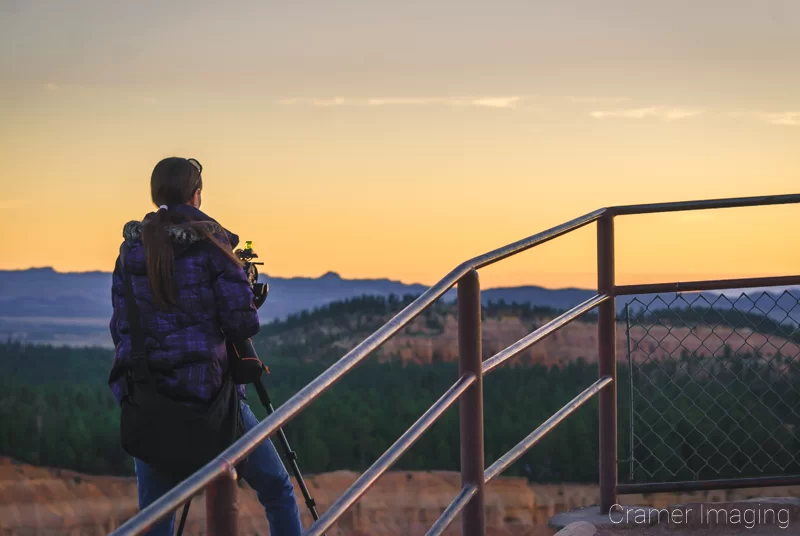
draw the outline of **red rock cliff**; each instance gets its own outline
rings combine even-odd
[[[75,472],[16,464],[6,460],[0,466],[0,535],[31,535],[66,536],[107,534],[138,511],[135,478],[80,475]],[[383,476],[363,498],[350,509],[328,535],[378,536],[423,535],[460,490],[459,474],[450,472],[390,472]],[[535,494],[523,478],[499,478],[488,487],[486,496],[488,533],[495,536],[538,535],[534,517]],[[324,511],[359,475],[348,470],[306,477],[306,484],[319,506],[318,511]],[[240,492],[240,534],[265,536],[269,533],[264,513],[252,490],[243,483]],[[203,496],[193,500],[185,532],[186,536],[204,534],[205,506]],[[312,519],[304,504],[300,490],[296,487],[305,526],[310,525]],[[461,531],[455,522],[447,534],[455,536]]]

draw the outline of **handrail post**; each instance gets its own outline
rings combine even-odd
[[[614,225],[613,214],[605,214],[597,221],[598,288],[598,292],[607,294],[610,298],[598,306],[598,365],[600,377],[607,376],[612,377],[612,383],[599,393],[599,469],[600,509],[601,513],[608,513],[616,501],[618,471],[617,428],[616,322]]]
[[[459,280],[457,289],[458,309],[459,375],[474,374],[477,380],[464,394],[459,402],[460,418],[461,468],[462,487],[470,484],[476,486],[477,492],[465,507],[461,518],[463,536],[485,536],[484,491],[484,440],[483,417],[481,307],[480,285],[477,271],[472,269]]]
[[[206,509],[207,513],[206,532],[207,536],[238,536],[238,493],[237,475],[235,469],[231,469],[213,481],[206,489]]]

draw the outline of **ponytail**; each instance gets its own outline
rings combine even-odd
[[[162,207],[151,217],[143,223],[142,240],[145,250],[145,258],[147,273],[153,302],[157,307],[177,306],[177,291],[175,283],[175,257],[168,227],[178,228],[188,231],[217,248],[230,260],[238,266],[242,266],[242,262],[234,255],[231,244],[225,239],[219,239],[214,232],[221,232],[222,228],[217,223],[211,224],[204,221],[194,221],[174,212],[169,212],[166,207]]]
[[[171,241],[166,228],[171,223],[167,208],[160,208],[151,219],[143,224],[142,240],[145,250],[147,275],[154,304],[160,307],[165,307],[169,305],[177,306],[177,296],[174,273],[174,254]]]
[[[215,232],[221,232],[222,228],[211,230],[206,222],[196,221],[192,218],[169,210],[167,205],[177,205],[189,202],[198,190],[202,189],[201,166],[197,160],[177,157],[168,157],[160,161],[155,167],[151,176],[151,195],[153,203],[159,206],[159,210],[143,222],[142,241],[145,249],[146,265],[153,303],[161,308],[170,305],[177,307],[177,291],[175,281],[175,262],[173,246],[170,236],[170,229],[178,228],[191,233],[219,248],[229,259],[241,266],[241,261],[234,255],[230,242],[215,237]]]

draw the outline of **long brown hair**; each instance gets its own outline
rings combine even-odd
[[[175,282],[173,246],[167,228],[171,226],[175,226],[193,230],[203,239],[212,243],[234,262],[241,265],[239,259],[233,254],[231,244],[223,243],[217,239],[211,227],[205,222],[189,220],[185,215],[166,209],[160,209],[151,217],[146,219],[143,226],[142,239],[145,250],[147,272],[153,301],[158,307],[177,306],[177,293]],[[202,179],[200,170],[188,159],[177,157],[170,157],[162,160],[155,166],[151,176],[151,199],[157,206],[186,204],[191,200],[197,190],[202,188]]]

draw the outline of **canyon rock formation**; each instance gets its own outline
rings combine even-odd
[[[138,511],[135,478],[84,475],[70,471],[37,467],[0,459],[0,534],[7,536],[96,536],[108,534]],[[385,474],[327,534],[333,536],[422,536],[460,490],[458,473],[449,472],[397,472]],[[599,503],[599,493],[596,485],[564,484],[530,484],[521,478],[499,477],[488,486],[486,492],[487,536],[549,536],[556,532],[547,526],[549,519],[556,513]],[[790,487],[703,492],[699,493],[631,495],[619,498],[622,504],[657,507],[694,502],[721,502],[764,496],[800,497],[800,486]],[[359,476],[348,470],[318,475],[310,475],[304,480],[322,512]],[[244,536],[269,535],[268,524],[252,490],[242,483],[239,496],[240,534]],[[198,536],[205,535],[205,498],[201,496],[193,500],[184,534]],[[305,527],[311,523],[311,517],[304,505],[300,489],[296,488]],[[457,536],[460,531],[458,519],[447,531],[447,536]]]

